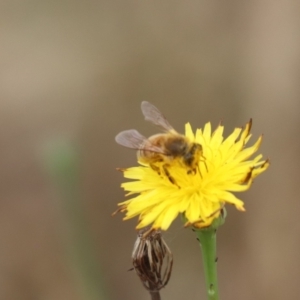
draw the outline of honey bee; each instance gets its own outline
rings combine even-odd
[[[185,136],[177,132],[170,124],[160,111],[153,105],[144,100],[141,104],[141,109],[146,121],[149,121],[155,125],[159,126],[165,133],[159,133],[147,138],[134,129],[126,130],[119,133],[115,139],[118,144],[129,148],[138,150],[137,154],[140,161],[149,164],[149,166],[160,174],[164,172],[171,182],[171,183],[176,184],[169,172],[168,168],[173,159],[177,159],[188,169],[187,174],[196,173],[198,168],[198,163],[202,156],[202,146],[198,143],[191,141]]]

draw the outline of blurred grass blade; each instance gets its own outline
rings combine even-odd
[[[54,182],[58,187],[62,196],[64,213],[68,222],[69,228],[69,237],[62,237],[68,241],[64,244],[67,245],[67,251],[70,257],[72,269],[75,271],[77,279],[80,283],[79,289],[83,300],[107,300],[108,298],[104,292],[103,279],[95,253],[95,248],[87,225],[82,206],[82,198],[80,194],[80,159],[78,149],[66,140],[53,141],[46,148],[44,152],[44,162],[48,171]]]

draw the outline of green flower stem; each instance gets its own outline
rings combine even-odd
[[[202,255],[205,274],[206,287],[208,298],[208,300],[218,300],[219,296],[217,276],[217,264],[216,259],[217,261],[216,250],[216,229],[212,227],[208,227],[210,228],[195,230],[197,235],[200,246],[202,251]]]

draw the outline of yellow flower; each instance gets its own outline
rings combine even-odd
[[[173,180],[166,174],[159,172],[143,162],[139,162],[139,166],[122,170],[125,178],[133,179],[134,181],[124,183],[120,185],[128,192],[127,196],[136,196],[119,204],[119,211],[127,212],[124,221],[139,215],[137,230],[152,224],[152,229],[157,229],[167,230],[179,213],[183,213],[187,221],[186,225],[191,225],[200,228],[209,226],[215,218],[218,218],[225,203],[233,204],[239,211],[244,211],[244,203],[231,192],[243,192],[249,189],[254,178],[267,169],[269,165],[269,160],[262,160],[262,155],[251,157],[258,149],[262,140],[262,136],[250,147],[245,147],[250,138],[251,119],[244,128],[236,128],[229,137],[224,140],[223,135],[224,126],[220,125],[212,132],[210,123],[205,124],[203,131],[199,128],[194,135],[189,122],[185,127],[185,135],[192,142],[202,145],[202,155],[198,163],[198,172],[189,172],[187,166],[181,163],[180,159],[173,159],[168,165],[167,169]]]

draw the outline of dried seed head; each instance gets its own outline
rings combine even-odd
[[[134,247],[132,254],[133,266],[136,272],[143,284],[146,289],[150,291],[158,291],[162,288],[166,286],[170,278],[172,269],[173,261],[173,256],[169,248],[165,242],[162,237],[161,231],[155,230],[150,231],[146,228],[139,231]]]

